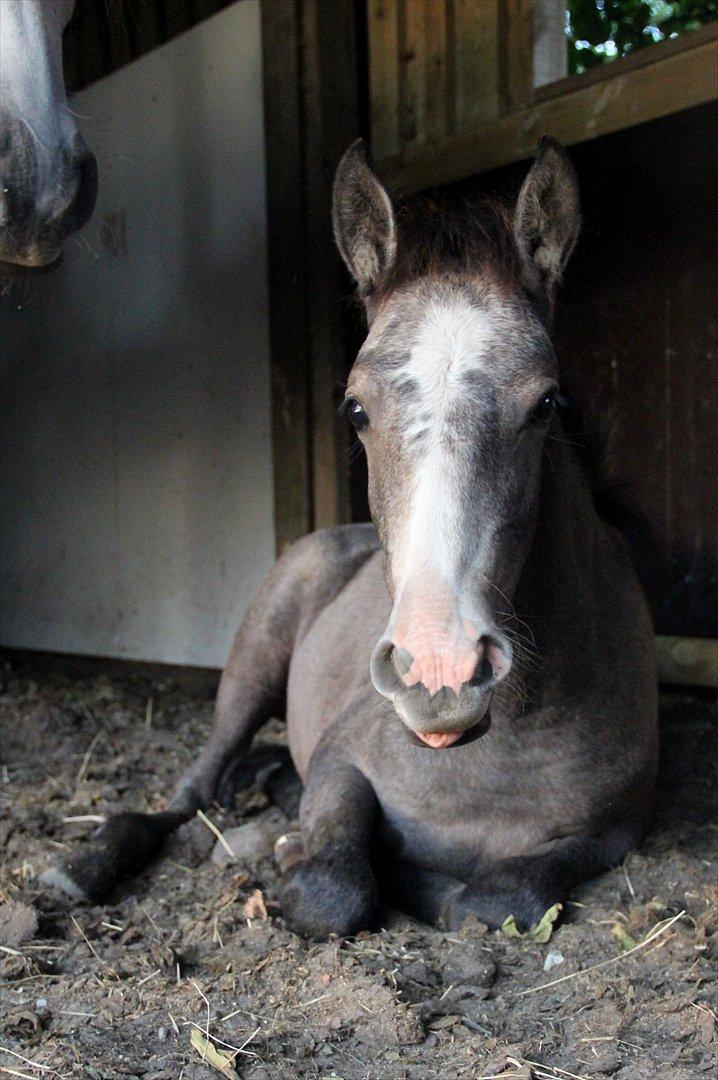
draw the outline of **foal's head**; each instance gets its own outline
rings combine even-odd
[[[428,747],[445,748],[485,720],[493,687],[510,672],[513,650],[500,624],[531,545],[537,513],[543,440],[553,420],[557,389],[556,363],[547,330],[555,288],[581,226],[576,177],[560,146],[543,139],[512,216],[495,206],[446,212],[426,201],[420,210],[395,213],[390,198],[367,163],[361,142],[350,147],[338,168],[334,194],[334,230],[339,249],[364,298],[370,331],[351,372],[347,393],[347,413],[367,451],[370,507],[386,553],[386,574],[394,608],[372,656],[371,673],[376,690],[392,701],[401,719]]]

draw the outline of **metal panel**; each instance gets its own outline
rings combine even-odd
[[[2,641],[10,646],[200,665],[222,666],[243,609],[257,589],[274,556],[260,12],[258,0],[244,0],[77,95],[76,107],[99,161],[101,183],[97,214],[69,247],[59,268],[3,298],[2,530]]]

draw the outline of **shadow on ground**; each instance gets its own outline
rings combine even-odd
[[[120,675],[77,681],[57,676],[19,677],[7,671],[2,699],[4,855],[0,915],[3,1035],[0,1066],[26,1076],[141,1077],[145,1080],[214,1080],[219,1076],[282,1077],[399,1078],[513,1076],[519,1078],[614,1077],[620,1080],[696,1080],[715,1071],[716,893],[716,701],[708,697],[673,694],[663,696],[661,792],[654,826],[644,844],[617,869],[580,888],[571,900],[566,920],[546,946],[512,939],[474,923],[448,935],[388,913],[386,929],[351,940],[309,945],[285,929],[276,900],[277,878],[269,849],[277,814],[255,788],[242,793],[233,812],[212,817],[223,829],[250,822],[260,850],[224,867],[210,861],[214,837],[199,820],[187,825],[155,866],[107,907],[71,906],[40,888],[37,877],[50,862],[88,839],[97,819],[120,808],[159,808],[209,728],[211,712],[209,697],[158,678]],[[189,1043],[192,1031],[209,1034],[217,1055],[213,1064]],[[282,736],[277,724],[268,737]]]

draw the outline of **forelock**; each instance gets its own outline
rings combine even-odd
[[[401,287],[424,278],[440,279],[449,276],[465,279],[480,276],[509,291],[520,289],[520,257],[514,241],[511,215],[506,205],[494,200],[457,200],[449,196],[415,196],[398,204],[396,213],[397,245],[393,264],[378,285],[373,298],[379,303]]]

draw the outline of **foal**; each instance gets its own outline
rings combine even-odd
[[[424,920],[453,928],[470,913],[494,927],[512,913],[521,927],[535,923],[578,882],[619,861],[641,835],[651,808],[656,762],[656,694],[651,621],[622,538],[599,519],[585,476],[561,433],[556,363],[548,332],[555,288],[577,238],[580,218],[576,176],[560,146],[544,138],[511,215],[492,207],[444,215],[433,205],[398,215],[357,142],[344,155],[334,185],[335,240],[364,301],[369,329],[350,376],[345,409],[367,452],[373,524],[323,530],[299,542],[278,561],[238,632],[218,694],[214,732],[163,816],[126,815],[109,823],[104,846],[67,867],[66,885],[101,897],[122,870],[152,851],[159,836],[213,800],[263,723],[286,704],[290,752],[302,781],[301,849],[284,876],[281,907],[290,925],[307,935],[348,934],[372,925],[380,899]]]

